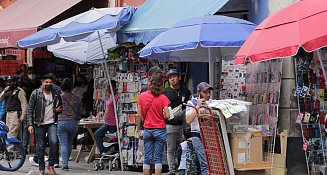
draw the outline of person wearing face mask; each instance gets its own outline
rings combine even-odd
[[[35,90],[37,88],[41,86],[41,82],[37,79],[37,74],[33,67],[29,67],[27,72],[27,76],[25,76],[23,82],[22,80],[22,84],[21,87],[25,90],[27,99],[29,99],[30,96],[34,89]]]
[[[30,96],[33,91],[41,86],[41,82],[40,81],[36,79],[37,75],[35,70],[33,67],[29,67],[28,69],[27,76],[25,76],[22,82],[21,87],[21,88],[25,90],[26,94],[27,100],[29,100]],[[23,123],[23,139],[22,137],[23,145],[24,149],[26,153],[28,153],[28,149],[30,137],[30,133],[28,131],[28,127],[26,119]]]
[[[50,148],[49,153],[48,165],[48,169],[51,175],[56,174],[54,167],[55,162],[58,157],[58,146],[57,128],[58,114],[62,112],[63,108],[60,93],[56,88],[53,88],[53,83],[54,77],[50,74],[45,74],[42,79],[42,84],[40,88],[34,90],[31,95],[29,100],[29,104],[27,112],[27,119],[28,129],[30,133],[35,135],[36,153],[38,158],[39,168],[40,174],[45,174],[45,164],[44,157],[46,141],[46,135],[48,135]]]
[[[88,83],[86,76],[82,75],[78,75],[76,78],[75,88],[73,89],[72,93],[77,96],[82,97],[85,92],[87,91],[87,87]]]
[[[26,94],[24,90],[17,85],[17,78],[13,76],[9,76],[7,79],[7,85],[4,90],[0,94],[0,100],[4,100],[6,104],[6,123],[9,128],[9,131],[7,135],[9,137],[17,137],[21,124],[25,119],[26,115],[27,105]]]

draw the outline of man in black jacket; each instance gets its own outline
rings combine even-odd
[[[181,77],[179,72],[175,69],[171,69],[166,74],[169,80],[170,86],[164,90],[164,94],[167,96],[171,103],[170,106],[173,110],[174,112],[174,116],[168,121],[166,121],[167,139],[167,157],[170,175],[175,174],[175,153],[177,148],[176,145],[182,141],[182,137],[183,129],[182,127],[183,123],[182,110],[186,108],[181,106],[183,105],[182,104],[187,102],[188,101],[191,94],[191,93],[185,86],[181,86],[180,83]]]
[[[35,132],[36,151],[39,163],[39,168],[40,174],[45,174],[45,164],[44,157],[46,142],[46,134],[48,135],[50,148],[49,153],[49,164],[48,169],[51,175],[57,174],[56,173],[53,167],[58,156],[58,148],[57,125],[58,115],[62,110],[62,101],[60,96],[60,92],[53,87],[53,83],[54,77],[48,74],[45,74],[42,79],[42,86],[39,88],[33,91],[29,100],[29,104],[27,116],[28,129],[31,134]]]

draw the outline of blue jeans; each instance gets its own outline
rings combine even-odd
[[[23,134],[23,145],[24,149],[26,149],[27,151],[28,148],[30,136],[30,134],[28,130],[28,126],[29,127],[27,123],[27,121],[26,119],[23,123],[23,132],[22,130]]]
[[[165,128],[161,129],[146,129],[145,127],[143,136],[144,142],[144,150],[145,154],[144,159],[143,169],[150,169],[150,166],[152,159],[155,164],[155,169],[162,169],[162,159],[164,151],[164,148],[166,144],[166,138],[167,134]]]
[[[62,163],[63,167],[68,167],[68,163],[70,155],[72,151],[72,147],[73,141],[77,132],[78,126],[78,121],[74,119],[68,119],[66,120],[62,120],[58,121],[58,130],[57,134],[60,142],[61,150]]]
[[[96,141],[97,148],[99,149],[100,153],[102,153],[106,151],[106,149],[103,145],[103,138],[107,132],[108,130],[111,133],[115,133],[117,131],[117,127],[115,126],[110,126],[106,124],[102,125],[99,129],[98,128],[94,134],[94,137]]]
[[[198,137],[192,137],[192,143],[198,159],[200,164],[201,170],[201,175],[207,175],[208,173],[208,168],[206,158],[204,151],[203,145],[201,139]]]
[[[49,125],[45,125],[35,126],[34,129],[35,136],[36,150],[36,154],[39,160],[38,159],[39,165],[39,170],[43,170],[45,169],[45,165],[44,156],[46,144],[46,134],[48,134],[50,148],[49,153],[49,157],[48,162],[49,166],[53,166],[55,164],[58,157],[58,144],[57,129],[57,125],[55,124],[47,124]]]

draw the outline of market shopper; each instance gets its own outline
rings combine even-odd
[[[29,100],[29,105],[27,115],[27,122],[29,126],[28,129],[31,134],[35,133],[36,153],[38,158],[39,168],[40,174],[45,174],[45,164],[44,157],[46,142],[46,135],[48,135],[50,148],[49,152],[48,169],[51,175],[56,174],[54,167],[55,162],[58,157],[58,147],[57,126],[58,114],[63,110],[61,97],[59,92],[53,88],[53,77],[49,74],[45,74],[42,79],[42,86],[39,88],[33,91]]]
[[[7,79],[7,85],[4,90],[0,94],[0,100],[4,100],[6,105],[6,125],[8,126],[9,130],[8,134],[6,135],[9,137],[17,137],[19,131],[21,127],[21,123],[25,120],[26,116],[27,106],[26,94],[24,90],[22,88],[18,87],[17,81],[17,77],[11,76],[10,75]]]
[[[58,115],[58,126],[57,133],[60,143],[62,162],[62,170],[68,171],[69,170],[68,163],[70,155],[71,155],[72,149],[73,140],[77,132],[78,126],[78,122],[80,117],[84,112],[84,108],[82,103],[80,97],[76,96],[71,93],[73,86],[71,79],[65,78],[61,84],[61,97],[63,105],[63,108],[62,112]]]
[[[22,82],[21,87],[26,93],[26,97],[28,102],[30,97],[30,96],[33,91],[41,86],[41,82],[37,79],[38,75],[34,68],[33,67],[29,67],[28,69],[27,76],[25,76]],[[26,119],[23,123],[23,131],[22,129],[23,135],[23,146],[26,153],[28,153],[29,142],[30,138],[30,134],[28,130],[27,120]]]
[[[170,175],[174,175],[175,173],[175,169],[176,169],[175,165],[176,155],[175,157],[176,149],[176,145],[177,145],[182,142],[183,124],[183,119],[184,115],[182,114],[182,110],[185,109],[182,104],[187,102],[188,101],[190,96],[191,96],[191,92],[184,86],[183,87],[180,83],[181,78],[180,74],[177,69],[172,69],[168,71],[166,75],[168,78],[170,86],[164,90],[164,93],[170,101],[171,102],[170,107],[175,111],[174,116],[171,116],[172,120],[166,120],[167,140],[167,157],[169,169],[169,173]]]
[[[87,90],[88,83],[87,79],[85,75],[80,75],[82,74],[78,75],[77,74],[76,80],[75,87],[72,92],[75,95],[81,97],[83,96],[83,92],[84,94]]]
[[[116,90],[116,83],[115,81],[111,81],[114,97],[113,97],[111,93],[110,87],[108,84],[106,91],[106,92],[109,97],[107,101],[106,102],[106,107],[104,115],[105,124],[103,124],[99,129],[98,128],[94,134],[94,139],[95,137],[97,147],[102,155],[103,152],[104,154],[106,150],[106,149],[103,145],[103,138],[108,131],[111,133],[115,133],[117,130],[116,122],[116,118],[114,106],[114,103],[117,103],[118,98],[118,94]]]
[[[148,90],[148,88],[150,81],[150,77],[155,73],[159,73],[159,72],[161,73],[162,72],[161,68],[157,66],[155,66],[151,67],[148,71],[147,78],[148,76],[147,80],[147,84],[141,89],[141,93],[142,93]]]
[[[140,139],[142,136],[140,129],[141,121],[142,119],[144,122],[144,131],[143,135],[144,143],[144,152],[143,175],[150,175],[150,165],[153,159],[155,166],[155,174],[160,175],[162,168],[162,159],[166,142],[166,128],[165,119],[169,119],[170,117],[168,109],[168,106],[170,103],[169,99],[164,95],[162,94],[163,90],[163,84],[162,79],[163,77],[161,72],[156,72],[149,78],[148,91],[141,93],[138,99],[138,109],[137,113],[138,117],[137,124],[137,129]],[[164,115],[162,114],[164,110]]]
[[[200,162],[201,172],[202,175],[207,175],[208,173],[208,168],[204,151],[203,145],[201,140],[199,123],[198,120],[198,116],[195,109],[191,107],[187,107],[186,110],[186,123],[191,125],[191,127],[192,143],[199,161]],[[193,106],[197,109],[198,109],[203,105],[207,102],[206,101],[210,99],[210,94],[213,89],[209,84],[205,82],[202,82],[197,85],[197,89],[198,97],[194,97],[186,104]]]

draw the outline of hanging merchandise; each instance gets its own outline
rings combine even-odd
[[[250,123],[253,128],[259,129],[262,133],[264,135],[272,136],[276,134],[277,123],[278,119],[278,114],[279,100],[281,80],[282,63],[281,60],[271,60],[267,61],[254,64],[247,64],[247,73],[245,78],[246,86],[246,101],[252,102],[252,105],[250,113]]]
[[[308,174],[314,174],[320,172],[319,167],[327,165],[326,164],[325,152],[324,149],[326,149],[324,145],[323,137],[325,137],[324,130],[323,130],[325,122],[326,107],[326,98],[325,73],[323,61],[324,59],[323,48],[320,52],[321,60],[316,53],[307,53],[301,48],[298,53],[295,57],[296,65],[295,64],[296,74],[296,86],[294,94],[298,99],[299,113],[297,117],[296,123],[300,124],[302,133],[303,140],[303,144],[302,148],[305,153]]]
[[[220,99],[234,99],[245,100],[245,84],[246,66],[244,65],[235,65],[235,60],[228,61],[222,60],[221,82]]]
[[[144,157],[143,148],[143,142],[138,137],[136,126],[137,116],[136,118],[137,110],[137,103],[138,97],[142,88],[146,87],[148,83],[147,80],[148,79],[147,72],[151,67],[156,66],[160,67],[165,72],[173,68],[181,70],[182,74],[185,71],[183,63],[176,63],[171,61],[157,60],[148,60],[139,58],[137,52],[140,50],[141,46],[137,46],[133,44],[125,44],[120,47],[110,50],[109,53],[111,59],[107,62],[109,73],[111,78],[116,81],[116,84],[118,95],[117,114],[122,148],[121,160],[126,171],[130,166],[137,167],[142,167]],[[94,95],[98,111],[97,119],[102,120],[105,108],[105,99],[108,99],[105,92],[108,82],[107,78],[106,78],[102,67],[100,66],[94,68],[95,91]],[[166,86],[169,86],[168,79],[164,79]],[[167,164],[166,157],[162,163]]]

